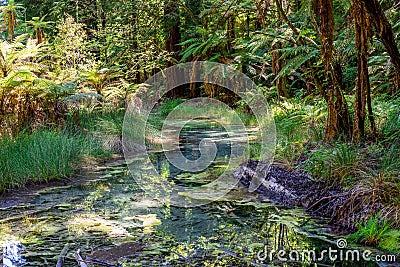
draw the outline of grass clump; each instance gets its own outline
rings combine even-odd
[[[339,144],[331,147],[319,148],[310,152],[310,156],[306,163],[306,169],[312,173],[314,177],[322,178],[336,185],[348,185],[355,181],[359,171],[361,163],[361,159],[356,148],[349,144]]]
[[[95,138],[86,136],[79,134],[72,135],[67,133],[48,130],[39,130],[29,135],[22,134],[13,139],[6,138],[1,141],[0,146],[0,192],[10,188],[23,186],[29,183],[45,182],[58,179],[69,176],[73,173],[74,167],[84,155],[97,156],[104,156],[106,152],[102,148]]]
[[[366,223],[362,224],[358,223],[357,226],[357,231],[349,236],[351,240],[370,246],[377,246],[381,241],[385,240],[385,238],[390,231],[391,224],[386,220],[382,220],[377,216],[370,218]]]

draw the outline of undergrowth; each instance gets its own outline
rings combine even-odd
[[[400,101],[395,97],[381,96],[374,100],[374,111],[377,129],[376,135],[372,137],[370,128],[366,126],[367,138],[360,144],[354,144],[342,140],[336,143],[323,143],[323,139],[326,116],[326,111],[320,101],[308,99],[295,99],[271,104],[274,112],[278,136],[278,141],[275,160],[282,162],[291,168],[300,168],[312,174],[315,179],[324,179],[327,183],[348,193],[350,197],[344,204],[341,216],[351,216],[343,220],[351,221],[350,217],[356,212],[358,222],[354,225],[357,230],[353,237],[356,242],[376,246],[392,251],[400,251],[399,242],[400,190]],[[381,214],[379,219],[375,217],[377,213]]]
[[[67,177],[72,175],[78,164],[84,161],[86,157],[102,158],[119,149],[114,146],[120,146],[120,137],[122,130],[123,112],[111,112],[109,113],[92,113],[82,114],[79,118],[79,128],[74,121],[67,121],[64,127],[60,129],[55,129],[43,127],[29,134],[23,132],[11,139],[7,137],[3,138],[0,142],[0,192],[11,188],[24,186],[31,183],[42,183]]]

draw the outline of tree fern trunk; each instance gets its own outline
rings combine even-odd
[[[178,53],[180,49],[180,45],[179,44],[181,40],[180,25],[180,20],[179,9],[176,3],[172,0],[165,0],[164,5],[164,20],[166,33],[167,35],[165,43],[166,49],[167,52],[171,53],[172,59],[166,62],[166,68],[173,66],[176,63],[173,61],[179,61],[178,57]],[[172,85],[170,84],[175,84],[177,77],[167,77],[167,84]],[[178,93],[178,88],[175,88],[169,92],[169,96],[174,96]]]
[[[333,0],[313,0],[312,5],[314,12],[319,20],[319,36],[322,42],[321,49],[321,54],[325,62],[325,75],[328,81],[326,93],[326,97],[328,109],[328,119],[327,117],[324,139],[325,142],[330,142],[336,139],[341,135],[348,137],[350,136],[350,119],[347,104],[342,91],[335,68],[332,67],[333,46],[334,32],[335,28],[333,8]]]
[[[369,17],[366,12],[365,5],[359,0],[353,0],[353,6],[352,8],[356,39],[356,53],[358,69],[356,87],[356,92],[354,106],[353,138],[353,142],[357,143],[364,135],[364,125],[366,114],[366,109],[367,95],[370,90],[370,86],[368,70],[368,41],[370,37],[370,28]]]
[[[378,0],[359,0],[363,3],[371,18],[371,21],[376,31],[376,33],[381,40],[385,47],[385,48],[390,56],[393,64],[395,68],[396,75],[396,79],[399,79],[400,75],[400,53],[396,43],[395,39],[391,25],[386,16]],[[395,81],[396,91],[400,90],[399,83]]]

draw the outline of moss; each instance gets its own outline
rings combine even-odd
[[[379,248],[381,248],[388,251],[398,253],[400,253],[400,230],[390,230],[383,236],[378,244]]]

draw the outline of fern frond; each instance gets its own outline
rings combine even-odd
[[[294,70],[298,69],[299,67],[309,60],[320,55],[319,50],[313,50],[306,54],[299,55],[289,60],[284,67],[278,74],[274,80],[274,81],[279,78],[287,75]]]

